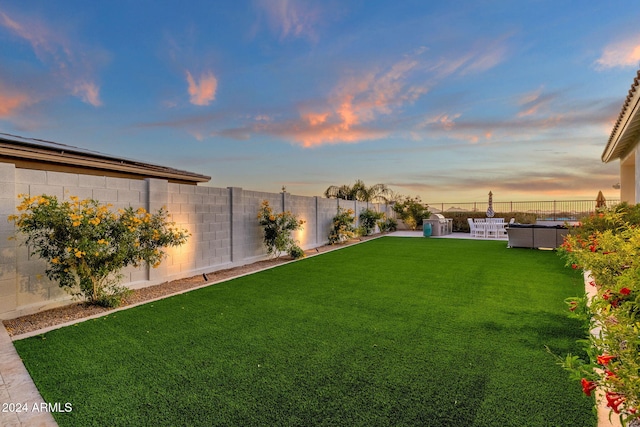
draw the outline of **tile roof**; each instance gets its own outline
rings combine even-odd
[[[640,84],[640,70],[638,70],[625,100],[622,106],[620,113],[612,130],[606,146],[602,154],[602,161],[607,162],[623,157],[637,140],[638,134],[637,132],[640,121],[640,114],[638,114],[638,105],[640,98],[638,91]]]

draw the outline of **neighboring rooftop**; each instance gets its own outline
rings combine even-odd
[[[132,178],[136,179],[153,178],[167,179],[169,182],[195,185],[199,183],[210,181],[211,177],[204,175],[145,162],[123,158],[54,142],[0,133],[0,162],[7,163],[13,163],[19,168],[27,169],[48,170],[95,175]]]
[[[627,96],[624,102],[620,113],[614,126],[607,144],[601,156],[603,162],[607,162],[625,157],[636,144],[640,138],[640,92],[638,89],[640,85],[640,71],[639,69]]]

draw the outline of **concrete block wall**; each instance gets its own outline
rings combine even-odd
[[[189,230],[190,238],[184,246],[167,249],[168,256],[158,268],[141,267],[125,269],[122,284],[134,289],[241,265],[266,258],[262,230],[257,221],[257,213],[263,200],[267,200],[276,213],[290,211],[305,221],[304,229],[294,235],[302,248],[308,249],[326,244],[332,220],[339,206],[352,209],[357,213],[368,207],[384,210],[386,205],[376,205],[359,202],[244,190],[236,187],[222,188],[176,184],[160,179],[137,180],[15,168],[14,164],[0,163],[0,319],[7,319],[70,303],[71,297],[46,277],[44,261],[29,255],[29,250],[18,239],[10,240],[15,234],[14,226],[6,218],[15,213],[19,194],[39,195],[43,194],[54,195],[63,200],[75,195],[81,199],[90,198],[112,205],[112,209],[131,207],[143,207],[152,213],[164,207],[176,225]]]
[[[301,229],[297,230],[293,233],[293,238],[297,241],[299,246],[303,249],[308,249],[322,245],[324,243],[318,241],[316,236],[317,220],[316,216],[317,208],[317,198],[313,198],[301,196],[291,195],[287,193],[283,193],[284,201],[284,207],[286,211],[295,212],[299,219],[305,221]],[[335,207],[334,214],[335,216]]]
[[[331,199],[316,197],[317,204],[316,223],[317,227],[315,231],[317,241],[319,245],[327,244],[330,231],[332,227],[333,218],[337,214],[338,208],[338,204],[342,200]]]

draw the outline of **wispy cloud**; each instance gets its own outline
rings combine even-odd
[[[405,106],[414,102],[427,92],[427,88],[417,85],[409,84],[408,76],[417,68],[418,62],[410,58],[405,58],[382,69],[365,72],[345,78],[323,99],[299,104],[294,115],[289,112],[277,115],[255,114],[239,120],[245,124],[212,131],[211,135],[217,137],[225,137],[243,140],[255,135],[275,136],[306,148],[324,145],[352,143],[383,138],[391,133],[380,124],[382,118],[392,116]]]
[[[190,122],[188,116],[176,122],[173,118],[165,125],[180,127],[193,134],[195,128],[202,136],[204,127],[209,126],[208,136],[244,140],[257,136],[276,137],[307,148],[325,145],[346,144],[385,138],[392,134],[407,133],[415,123],[415,118],[406,115],[406,111],[420,99],[426,96],[432,87],[439,85],[446,77],[460,77],[470,73],[480,73],[500,63],[506,56],[506,37],[496,40],[477,44],[466,52],[452,54],[450,58],[437,58],[427,47],[420,47],[394,61],[381,62],[376,66],[362,66],[361,70],[352,70],[340,77],[330,90],[312,100],[293,100],[294,106],[274,111],[270,109],[248,114],[237,113],[234,118],[230,117],[225,127],[223,123]],[[191,102],[196,105],[207,105],[215,99],[217,84],[215,76],[210,72],[197,76],[186,70],[186,77]],[[433,122],[426,121],[421,129],[436,128],[442,131],[451,131],[457,129],[456,120],[463,118],[458,111],[434,116]],[[477,134],[463,131],[461,127],[455,132],[455,136],[470,143],[492,138],[492,130],[488,128]],[[152,126],[164,126],[160,121]],[[288,6],[294,3],[284,3]]]
[[[595,62],[597,69],[606,69],[620,67],[635,67],[637,68],[640,62],[640,34],[635,34],[627,38],[611,43],[605,47],[600,57]]]
[[[576,133],[576,129],[586,129],[602,131],[604,139],[619,110],[619,101],[607,99],[584,101],[576,101],[561,91],[548,92],[541,88],[514,97],[514,112],[499,119],[474,116],[469,113],[446,111],[434,113],[422,118],[413,128],[412,134],[416,140],[443,138],[474,143],[493,141],[533,140],[538,139],[552,132],[556,135]]]
[[[289,127],[279,129],[278,133],[305,147],[311,147],[325,144],[352,143],[370,139],[381,138],[388,135],[388,131],[367,125],[383,116],[392,114],[404,105],[412,103],[427,92],[427,88],[408,84],[407,77],[419,65],[416,60],[409,58],[396,62],[382,71],[372,71],[346,79],[336,87],[328,98],[324,107],[304,108],[299,111],[299,119]]]
[[[55,31],[47,25],[37,19],[11,16],[4,12],[0,11],[0,27],[3,27],[19,39],[27,42],[40,62],[50,69],[54,77],[62,81],[63,85],[70,94],[79,98],[84,102],[96,106],[102,105],[99,86],[95,81],[93,68],[99,60],[94,59],[101,54],[99,49],[81,46],[76,42],[72,42],[70,38],[61,31]]]
[[[100,88],[96,84],[92,82],[83,81],[79,81],[74,84],[72,90],[72,94],[80,98],[84,102],[92,105],[97,107],[102,105],[102,101],[100,99]]]
[[[28,94],[9,89],[0,84],[0,119],[6,119],[11,117],[25,107],[29,106],[35,102]]]
[[[258,10],[266,17],[267,23],[271,31],[277,34],[280,39],[305,37],[313,40],[317,40],[317,27],[320,22],[322,14],[318,5],[314,5],[308,1],[284,0],[256,0],[255,4]]]
[[[552,102],[558,98],[558,94],[553,92],[549,93],[544,92],[543,87],[536,90],[522,95],[521,95],[517,102],[520,109],[517,115],[519,117],[523,117],[532,116],[537,114],[549,107]]]
[[[517,193],[519,200],[545,200],[556,197],[565,197],[570,193],[573,199],[581,197],[595,199],[598,190],[618,197],[615,190],[610,187],[619,180],[617,165],[603,165],[596,160],[582,160],[578,158],[570,159],[572,168],[559,168],[560,164],[566,163],[569,159],[563,157],[558,163],[542,170],[529,169],[507,170],[492,169],[476,170],[469,174],[454,174],[439,170],[432,174],[409,176],[405,179],[395,180],[387,183],[389,186],[411,192],[425,193],[452,194],[449,199],[423,200],[428,203],[471,201],[483,200],[469,194],[478,194],[478,189],[491,190],[494,194],[494,201],[512,201],[503,199]]]
[[[215,99],[218,83],[217,79],[212,72],[208,71],[201,74],[197,83],[189,71],[186,71],[186,77],[188,85],[188,92],[190,96],[190,102],[194,105],[203,106],[207,106]]]
[[[429,71],[433,74],[433,78],[437,80],[443,79],[455,74],[466,75],[483,72],[493,68],[503,62],[508,57],[508,36],[504,36],[497,39],[488,41],[478,41],[467,49],[459,51],[455,50],[431,62],[429,66]]]

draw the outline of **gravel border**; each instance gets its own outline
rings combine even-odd
[[[199,275],[138,289],[132,290],[131,295],[127,297],[118,308],[108,308],[89,305],[83,302],[79,302],[48,310],[3,321],[4,326],[11,337],[27,334],[36,331],[95,316],[128,306],[136,305],[149,301],[161,298],[230,279],[287,263],[292,262],[291,258],[287,256],[276,259],[264,260],[241,266],[206,273],[207,281],[203,275]],[[338,249],[383,236],[378,234],[373,236],[368,236],[352,240],[339,245],[326,245],[305,251],[307,257]]]

